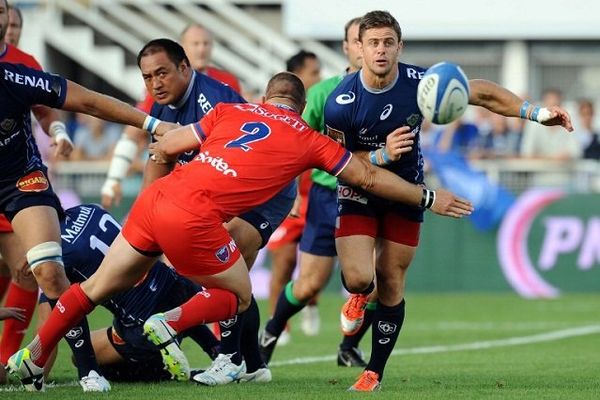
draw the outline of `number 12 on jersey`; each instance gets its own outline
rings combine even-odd
[[[255,142],[263,140],[268,137],[271,133],[271,129],[266,123],[262,122],[247,122],[242,125],[240,129],[244,134],[236,139],[229,142],[224,146],[227,148],[240,148],[244,151],[249,151],[253,148],[248,144]]]

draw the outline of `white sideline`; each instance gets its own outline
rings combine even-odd
[[[465,343],[450,345],[443,345],[419,347],[394,350],[392,356],[419,354],[425,354],[477,350],[501,347],[505,347],[561,340],[563,339],[594,334],[600,333],[600,324],[597,324],[541,333],[527,336],[510,337],[503,339]],[[329,356],[311,357],[304,357],[281,361],[274,361],[269,364],[270,367],[276,367],[290,365],[309,364],[323,362],[331,362],[337,360],[337,355],[327,355]]]
[[[392,356],[420,354],[426,354],[450,352],[488,349],[493,348],[515,346],[529,344],[547,342],[600,333],[600,324],[597,324],[547,332],[525,336],[510,337],[503,339],[465,343],[450,345],[443,345],[419,347],[394,350]],[[303,357],[280,361],[275,361],[269,364],[270,367],[276,367],[288,365],[293,365],[310,364],[322,362],[331,362],[336,360],[337,355],[330,355],[318,357]],[[9,385],[5,387],[0,387],[0,392],[19,392],[24,390],[21,386]],[[65,383],[49,385],[49,388],[54,387],[78,387],[78,382],[69,382]]]

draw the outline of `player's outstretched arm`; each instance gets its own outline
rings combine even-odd
[[[162,136],[158,137],[158,141],[150,145],[150,152],[152,155],[152,159],[159,163],[164,160],[168,162],[172,161],[174,157],[184,152],[196,149],[200,146],[201,142],[191,125],[187,125],[170,131]]]
[[[471,214],[473,207],[469,201],[459,198],[449,191],[442,189],[435,191],[428,190],[419,185],[412,184],[387,170],[377,167],[358,157],[353,157],[338,176],[341,180],[353,186],[357,186],[386,199],[420,207],[429,208],[436,214],[458,218]]]
[[[474,79],[469,81],[470,91],[469,104],[481,106],[488,109],[493,112],[508,117],[515,117],[532,120],[547,126],[559,125],[565,128],[569,132],[573,131],[571,120],[569,114],[562,108],[558,106],[553,106],[549,108],[534,105],[524,100],[509,90],[493,82],[480,79]]]

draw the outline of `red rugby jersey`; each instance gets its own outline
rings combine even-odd
[[[309,127],[295,111],[270,104],[229,104],[221,103],[199,122],[191,125],[201,145],[200,152],[192,162],[177,169],[162,180],[162,192],[174,200],[180,207],[200,216],[208,203],[225,219],[239,215],[269,200],[294,178],[307,169],[318,168],[335,175],[339,174],[351,160],[351,153],[336,142]]]
[[[4,52],[0,54],[0,62],[5,62],[15,64],[23,64],[31,68],[38,70],[43,70],[41,66],[35,58],[31,55],[21,50],[16,47],[6,43],[6,48]]]

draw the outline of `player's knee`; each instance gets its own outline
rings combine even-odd
[[[317,282],[313,280],[299,280],[294,283],[293,292],[295,298],[302,302],[306,302],[319,293],[321,289],[321,285]]]
[[[57,297],[68,287],[69,283],[64,273],[62,257],[62,249],[59,243],[55,242],[44,242],[33,247],[27,252],[26,256],[31,270],[42,289],[50,298]]]
[[[373,277],[368,275],[362,274],[351,274],[343,273],[343,280],[344,286],[348,292],[353,293],[362,293],[369,290],[373,284]]]

